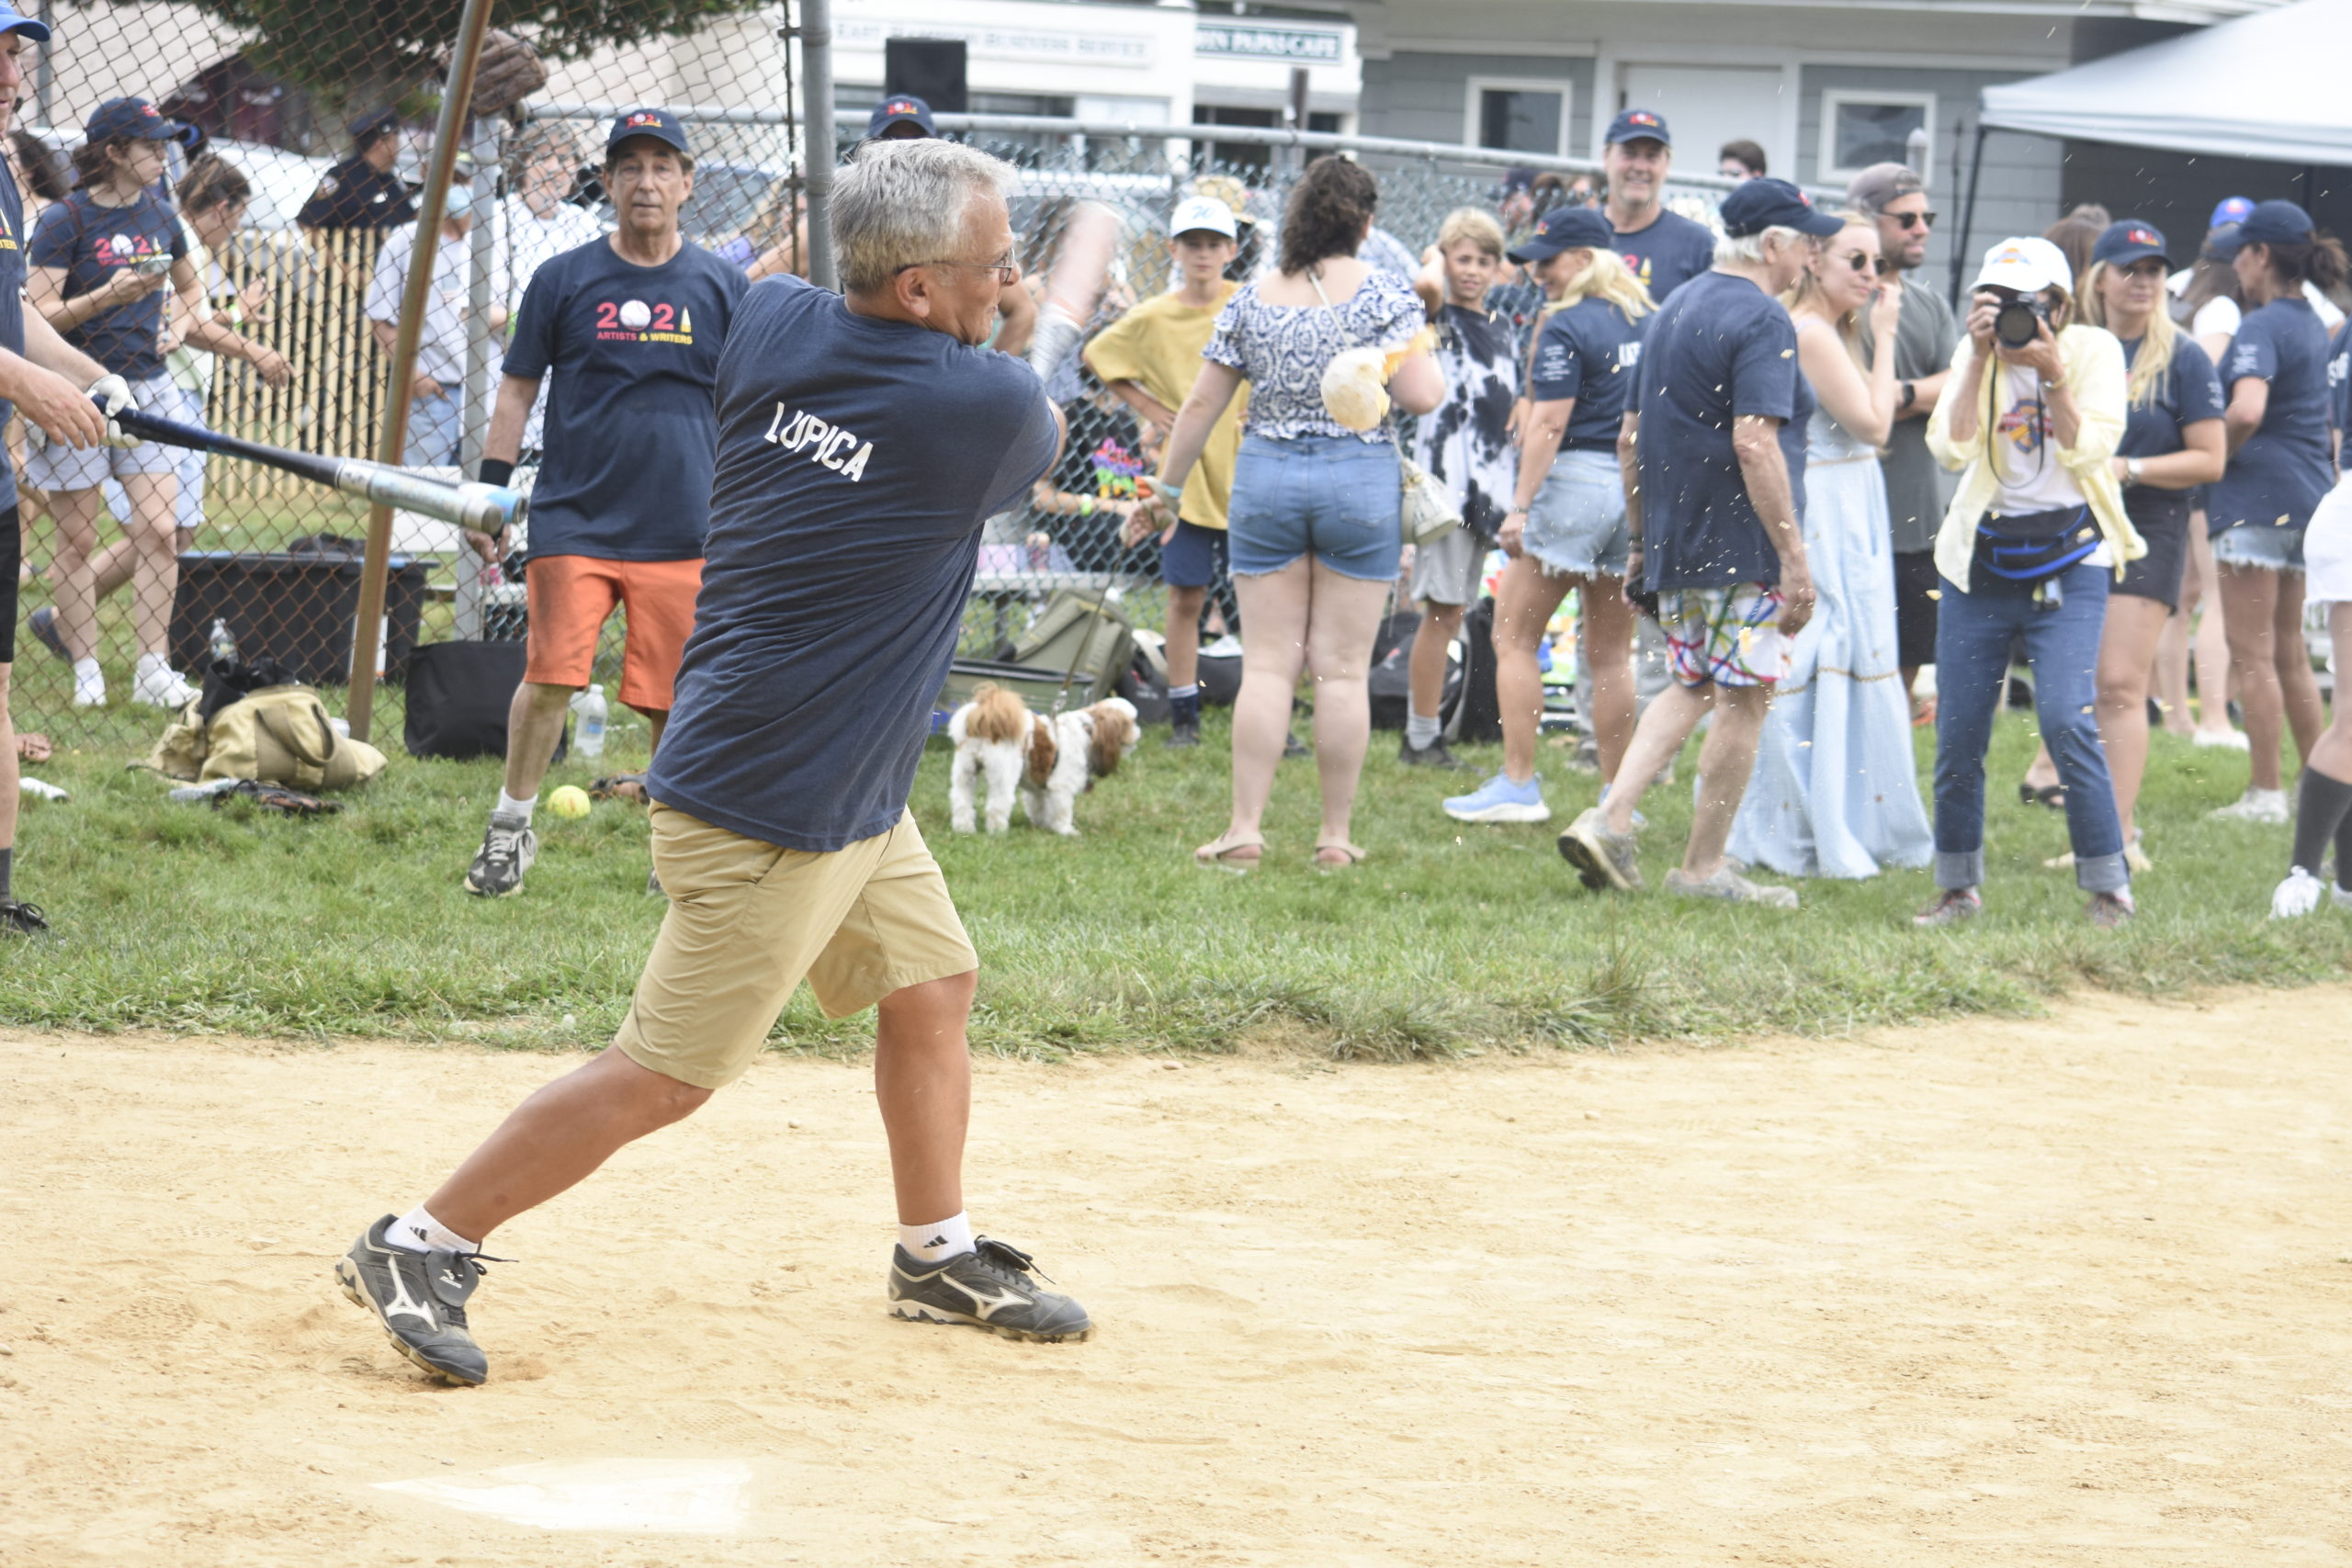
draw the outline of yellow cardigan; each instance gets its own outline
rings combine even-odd
[[[2126,428],[2127,371],[2120,344],[2108,330],[2071,323],[2058,334],[2057,344],[2079,418],[2075,446],[2057,449],[2058,461],[2074,478],[2102,530],[2119,580],[2127,562],[2146,555],[2147,547],[2129,520],[2110,463]],[[1964,446],[1953,445],[1949,429],[1960,398],[1969,395],[1962,373],[1973,345],[1963,333],[1951,360],[1952,375],[1929,420],[1926,438],[1930,453],[1947,470],[1966,470],[1938,532],[1934,549],[1938,570],[1951,585],[1967,592],[1978,528],[1997,492],[1997,480],[1987,462],[1986,433],[1993,425],[1995,389],[1999,378],[1991,369],[1982,374],[1975,393],[1979,400],[1977,435]]]

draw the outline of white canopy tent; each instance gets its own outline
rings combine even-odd
[[[2347,112],[2344,65],[2352,46],[2352,0],[2303,0],[2032,79],[1983,89],[1979,121],[1984,127],[2188,152],[2318,165],[2352,166],[2352,112]]]
[[[2344,63],[2352,54],[2352,0],[2301,0],[2049,74],[1982,90],[1975,145],[1955,254],[1967,255],[1986,133],[1996,130],[2177,152],[2201,157],[2231,157],[2305,165],[2352,167],[2352,110],[2347,110]],[[1962,268],[1954,266],[1952,294],[1956,302]]]

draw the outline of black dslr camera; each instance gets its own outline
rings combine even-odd
[[[2051,321],[2051,308],[2041,296],[2004,293],[1996,311],[1994,332],[1996,341],[2003,346],[2014,351],[2030,346],[2039,339],[2041,328]]]

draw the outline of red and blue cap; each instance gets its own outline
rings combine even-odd
[[[1610,123],[1604,140],[1609,144],[1618,144],[1643,139],[1654,140],[1669,148],[1672,142],[1665,118],[1654,110],[1635,107],[1620,111]]]
[[[651,137],[682,153],[689,153],[690,150],[684,128],[678,117],[667,109],[642,106],[629,110],[616,118],[608,134],[606,148],[608,155],[624,141],[636,137]]]
[[[2252,214],[2255,205],[2251,199],[2242,196],[2233,196],[2222,199],[2214,209],[2208,224],[2209,230],[2243,222]]]
[[[918,96],[901,94],[890,96],[875,107],[870,116],[866,132],[868,141],[879,137],[891,126],[905,123],[916,125],[925,137],[937,135],[932,109],[925,100]]]
[[[2092,261],[2114,267],[2128,267],[2141,260],[2153,256],[2170,264],[2166,241],[2162,232],[2143,220],[2127,219],[2114,223],[2102,232],[2090,253]]]
[[[1846,226],[1843,219],[1816,208],[1806,195],[1792,182],[1768,177],[1759,177],[1742,182],[1725,196],[1718,210],[1725,233],[1734,238],[1747,238],[1776,227],[1786,227],[1816,238],[1826,238],[1840,231]]]
[[[93,143],[123,138],[154,141],[172,141],[189,145],[194,135],[193,129],[164,116],[152,103],[141,98],[125,97],[107,100],[97,106],[85,120],[85,138]]]
[[[1521,264],[1544,260],[1573,248],[1614,249],[1614,231],[1601,212],[1578,206],[1568,206],[1547,210],[1526,240],[1508,253],[1509,259]]]
[[[2275,199],[2256,203],[2233,233],[2225,233],[2216,238],[2213,248],[2222,259],[2231,259],[2248,243],[2299,244],[2311,243],[2314,232],[2313,221],[2306,210],[2291,200]]]
[[[40,20],[20,15],[2,0],[0,0],[0,34],[15,32],[37,42],[47,42],[51,35],[51,28]]]

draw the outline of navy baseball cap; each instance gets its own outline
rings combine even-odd
[[[1539,220],[1530,237],[1507,254],[1510,260],[1522,264],[1544,260],[1572,248],[1612,249],[1615,243],[1614,231],[1605,217],[1598,210],[1574,206],[1552,209]]]
[[[1644,108],[1630,108],[1620,111],[1611,121],[1604,139],[1608,144],[1618,144],[1640,139],[1655,140],[1670,149],[1671,140],[1666,120],[1655,111]]]
[[[2233,258],[2247,243],[2296,244],[2309,243],[2313,238],[2313,222],[2307,211],[2292,201],[2279,199],[2258,202],[2233,232],[2217,236],[2213,247],[2222,259]]]
[[[37,19],[22,16],[0,0],[0,33],[17,32],[37,42],[47,42],[52,34],[48,25]]]
[[[1725,196],[1718,210],[1726,234],[1734,238],[1750,237],[1774,227],[1785,227],[1822,239],[1835,234],[1846,226],[1843,219],[1816,208],[1804,192],[1791,182],[1767,176],[1744,181]]]
[[[364,149],[371,145],[381,137],[398,130],[402,122],[399,111],[388,107],[354,119],[347,124],[346,129],[356,146]]]
[[[163,115],[151,102],[137,98],[119,98],[104,101],[85,119],[85,137],[91,143],[124,138],[142,140],[187,141],[187,128]]]
[[[2233,196],[2222,199],[2213,210],[2208,225],[2209,230],[2243,222],[2253,212],[2255,204],[2248,198],[2241,196]]]
[[[2092,261],[2116,267],[2128,267],[2139,261],[2153,256],[2171,265],[2166,241],[2162,232],[2143,220],[2128,219],[2111,224],[2096,242],[2091,255]]]
[[[918,126],[924,136],[936,136],[932,108],[922,98],[910,95],[899,95],[888,98],[876,107],[870,115],[866,134],[868,141],[881,136],[887,129],[895,124],[910,123]]]
[[[684,154],[690,152],[685,130],[678,117],[665,109],[649,107],[634,108],[616,118],[608,134],[606,147],[608,156],[624,141],[634,137],[651,137]]]

